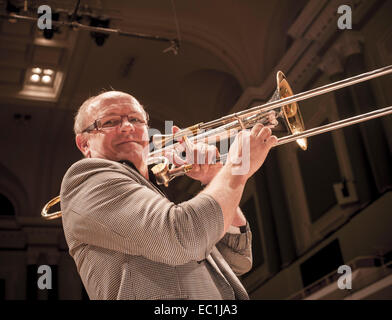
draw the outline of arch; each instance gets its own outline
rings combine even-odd
[[[10,170],[0,163],[0,174],[2,178],[0,182],[0,193],[9,200],[14,209],[15,216],[27,215],[31,208],[30,205],[28,194],[26,190],[21,182]]]
[[[267,51],[272,56],[278,52],[272,53],[270,49],[263,44],[265,39],[272,33],[277,38],[281,37],[280,28],[270,29],[268,25],[268,21],[275,18],[273,14],[278,10],[282,11],[281,5],[274,2],[260,2],[244,3],[232,0],[219,0],[210,4],[207,11],[196,4],[177,4],[178,13],[182,44],[188,43],[205,50],[218,59],[225,67],[226,71],[234,75],[243,88],[253,85],[259,85],[262,80],[262,75],[267,74],[272,66],[263,64],[263,57]],[[153,12],[146,5],[141,4],[133,6],[131,11],[124,5],[118,7],[107,13],[111,16],[122,20],[121,27],[128,30],[134,30],[148,34],[156,34],[172,38],[176,38],[176,27],[173,21],[173,14],[169,6],[167,8],[161,7]],[[245,16],[250,20],[245,25],[241,20],[240,15]],[[285,10],[284,12],[290,20],[293,11]],[[128,14],[124,20],[122,14],[115,11],[122,10]],[[290,0],[284,1],[290,4]]]
[[[224,72],[211,69],[200,69],[184,76],[181,83],[181,89],[178,98],[178,104],[182,110],[186,110],[187,115],[185,121],[195,122],[212,120],[225,115],[236,102],[243,92],[240,84],[235,77],[230,74]],[[207,115],[200,111],[201,108],[210,112]]]
[[[0,194],[0,216],[15,216],[15,209],[11,201],[6,196],[1,193]]]

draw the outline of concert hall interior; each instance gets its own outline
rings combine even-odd
[[[276,88],[276,72],[282,71],[296,94],[390,65],[392,65],[392,1],[386,0],[279,0],[275,1],[231,0],[202,1],[156,0],[109,1],[81,0],[77,11],[77,1],[48,0],[44,1],[0,0],[0,262],[0,300],[83,300],[88,298],[67,247],[61,219],[43,220],[40,209],[51,199],[59,194],[62,178],[69,167],[83,156],[75,145],[73,122],[76,111],[83,101],[101,91],[114,89],[132,94],[143,104],[150,117],[149,126],[165,134],[165,120],[182,128],[209,121],[268,102]],[[392,299],[392,116],[389,115],[308,138],[308,147],[305,152],[294,142],[273,148],[262,167],[247,183],[240,205],[249,223],[253,236],[253,268],[239,278],[253,300],[279,299]],[[392,74],[387,74],[376,78],[298,102],[306,129],[315,127],[392,105]],[[183,175],[170,182],[169,195],[174,202],[186,201],[201,191],[201,183]],[[38,4],[45,4],[52,9],[53,28],[44,32],[36,26]],[[38,266],[50,265],[53,282],[51,291],[37,288]],[[349,266],[351,288],[339,288],[339,280],[347,274],[337,271],[343,265]],[[70,21],[89,26],[122,31],[115,33],[102,33],[72,25]],[[283,123],[275,135],[287,135]],[[36,19],[12,18],[12,14]],[[338,11],[342,4],[350,10]]]

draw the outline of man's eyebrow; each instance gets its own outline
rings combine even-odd
[[[101,119],[103,117],[114,115],[119,115],[119,113],[117,112],[110,112],[106,114],[103,114],[101,117],[100,115]],[[138,114],[138,113],[137,111],[133,111],[125,114],[129,115],[134,114]]]

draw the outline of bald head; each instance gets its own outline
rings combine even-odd
[[[83,130],[90,125],[96,120],[95,116],[98,112],[101,109],[105,106],[109,106],[113,104],[117,104],[122,101],[129,103],[130,100],[135,107],[140,108],[141,112],[145,115],[145,120],[148,121],[148,115],[140,104],[132,95],[119,91],[108,91],[95,96],[94,96],[86,100],[80,107],[75,117],[74,126],[74,131],[75,135],[82,133]]]

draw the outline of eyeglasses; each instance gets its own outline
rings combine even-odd
[[[129,115],[112,115],[110,116],[106,116],[98,119],[94,121],[94,123],[82,131],[82,133],[87,132],[87,133],[92,131],[96,129],[96,130],[107,129],[111,129],[122,125],[123,119],[125,117],[127,118],[129,123],[130,123],[134,126],[142,126],[146,124],[147,124],[146,121],[133,117]]]

